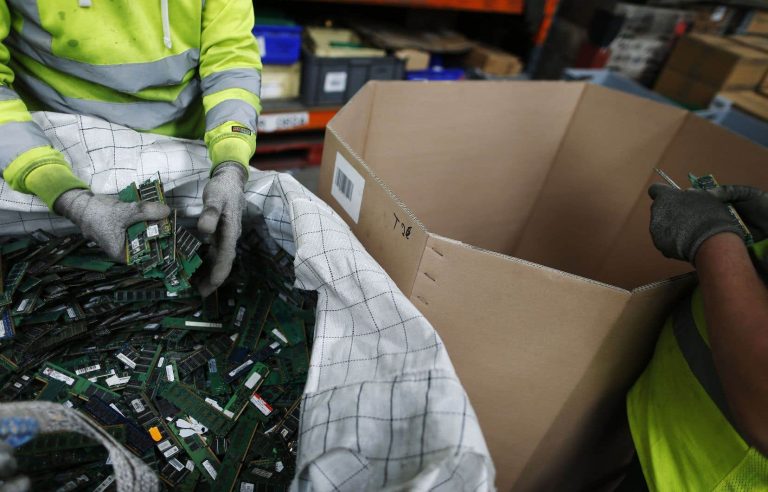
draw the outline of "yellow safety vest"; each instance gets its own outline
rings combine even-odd
[[[648,486],[651,491],[745,491],[768,490],[768,459],[744,440],[735,427],[711,355],[701,293],[698,289],[679,306],[667,320],[657,343],[654,355],[649,365],[630,391],[627,400],[627,411],[633,439]],[[761,259],[768,248],[768,240],[752,247],[752,253]]]
[[[204,138],[214,167],[224,161],[236,161],[246,166],[255,150],[257,121],[260,110],[261,63],[257,43],[251,32],[254,23],[253,0],[0,0],[0,169],[6,182],[17,191],[36,194],[50,206],[60,194],[69,189],[87,186],[73,175],[66,160],[31,119],[28,109],[42,109],[93,116],[138,130],[185,138]]]

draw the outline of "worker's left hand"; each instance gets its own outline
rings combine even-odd
[[[219,165],[215,170],[210,180],[205,187],[203,194],[204,209],[198,221],[198,231],[212,236],[211,246],[209,253],[208,265],[205,276],[200,282],[198,287],[201,294],[204,298],[214,292],[226,279],[229,275],[236,255],[236,246],[242,230],[241,218],[245,203],[244,187],[247,180],[247,172],[242,164],[232,161],[227,161]]]
[[[679,190],[664,184],[656,183],[649,188],[649,194],[654,201],[651,210],[650,232],[654,243],[664,256],[693,263],[698,249],[705,240],[718,233],[731,232],[743,237],[741,228],[729,211],[724,201],[708,191],[695,189]]]

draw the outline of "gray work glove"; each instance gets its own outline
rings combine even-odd
[[[738,185],[724,185],[709,191],[715,196],[723,202],[731,203],[747,226],[752,234],[755,241],[761,241],[768,238],[768,193],[754,187]]]
[[[695,189],[679,190],[664,184],[656,183],[649,188],[649,194],[654,201],[651,210],[650,232],[655,246],[664,256],[693,263],[698,249],[705,240],[718,233],[731,232],[743,237],[743,233],[737,222],[730,213],[725,202],[708,191]]]
[[[210,295],[224,282],[229,275],[236,255],[236,246],[242,230],[242,213],[245,206],[245,195],[244,190],[247,179],[247,173],[243,165],[232,160],[219,164],[205,188],[203,194],[204,209],[198,221],[198,228],[200,232],[211,235],[211,245],[205,275],[197,286],[203,298]]]
[[[125,250],[125,231],[129,226],[142,221],[154,221],[163,219],[170,214],[170,208],[166,205],[155,202],[141,202],[127,203],[110,196],[93,194],[90,190],[77,189],[64,192],[54,203],[54,211],[70,220],[79,227],[84,237],[96,242],[112,260],[125,263],[126,259]]]
[[[16,474],[17,468],[17,463],[13,453],[13,447],[4,441],[0,441],[0,492],[25,492],[30,490],[31,484],[30,479],[25,476]]]

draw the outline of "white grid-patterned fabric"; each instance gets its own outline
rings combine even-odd
[[[363,247],[336,213],[289,175],[253,170],[247,188],[246,225],[265,220],[269,236],[295,258],[296,286],[318,292],[317,322],[310,366],[301,409],[299,452],[293,490],[493,490],[494,470],[477,419],[437,333]],[[93,117],[37,112],[33,116],[56,148],[63,151],[79,177],[90,184],[95,193],[115,194],[129,183],[160,175],[170,202],[181,216],[194,217],[202,211],[201,197],[210,166],[203,143],[137,132]],[[72,231],[72,224],[50,214],[39,199],[14,192],[0,179],[0,229],[3,235],[27,233],[40,228],[54,232]]]

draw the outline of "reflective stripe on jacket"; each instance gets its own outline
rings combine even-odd
[[[656,346],[654,355],[649,365],[630,391],[627,400],[627,410],[634,443],[650,490],[668,491],[739,491],[768,490],[768,459],[744,440],[734,424],[710,351],[701,293],[698,287],[691,297],[682,302],[666,322]],[[764,241],[753,248],[753,253],[762,258],[768,242]]]
[[[0,168],[6,181],[17,191],[36,193],[52,205],[51,188],[60,188],[58,180],[44,179],[43,174],[69,175],[66,186],[73,187],[73,177],[63,156],[55,150],[30,117],[28,108],[92,115],[131,128],[185,138],[205,138],[214,166],[229,159],[247,165],[255,149],[256,131],[260,104],[261,64],[256,41],[251,32],[253,24],[253,4],[249,0],[68,0],[0,0]],[[56,197],[65,190],[55,189]]]

